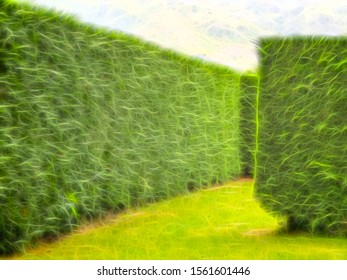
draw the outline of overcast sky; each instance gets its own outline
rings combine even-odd
[[[347,35],[347,0],[207,0],[58,0],[20,0],[57,9],[76,15],[81,20],[133,34],[171,49],[219,63],[227,65],[242,71],[255,69],[257,65],[256,41],[260,36],[281,35]]]

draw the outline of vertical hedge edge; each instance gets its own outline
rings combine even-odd
[[[255,141],[256,137],[256,98],[258,86],[259,76],[254,73],[246,73],[241,75],[240,82],[240,141],[241,167],[241,171],[243,176],[248,177],[254,177],[254,172],[255,153],[256,143]]]

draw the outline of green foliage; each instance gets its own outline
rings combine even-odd
[[[184,192],[196,187],[230,180],[239,174],[238,95],[238,74],[226,68],[202,62],[152,45],[127,35],[100,29],[79,23],[73,18],[55,12],[2,1],[2,9],[0,15],[0,195],[0,253],[8,253],[40,238],[54,236],[71,229],[83,220],[101,216],[108,211],[114,211],[127,206],[156,200]]]
[[[241,167],[243,176],[253,176],[254,174],[255,151],[256,123],[256,98],[259,80],[259,76],[255,74],[251,73],[246,73],[241,75],[240,82],[240,142]]]
[[[289,229],[300,229],[331,234],[346,234],[347,212],[347,136],[346,116],[347,108],[347,90],[346,86],[347,76],[347,37],[291,37],[289,38],[265,38],[260,41],[261,71],[261,81],[258,108],[259,126],[256,177],[256,194],[265,207],[280,214],[287,216]]]

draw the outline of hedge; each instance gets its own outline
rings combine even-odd
[[[347,219],[347,127],[346,123],[347,103],[347,90],[346,86],[347,76],[347,37],[315,37],[296,36],[285,38],[264,38],[260,40],[260,73],[261,79],[258,100],[258,141],[256,175],[256,195],[265,207],[278,215],[287,216],[289,230],[305,230],[313,233],[334,234],[345,234]]]
[[[241,75],[240,84],[240,145],[241,165],[242,175],[246,177],[253,177],[254,175],[255,149],[256,129],[256,98],[258,86],[259,78],[258,74],[252,73],[246,73]]]
[[[45,237],[53,237],[70,230],[83,221],[101,216],[108,212],[168,197],[200,187],[231,180],[240,174],[239,145],[239,74],[227,68],[195,59],[157,46],[128,35],[81,23],[73,17],[24,4],[1,1],[0,28],[0,253],[10,253]]]

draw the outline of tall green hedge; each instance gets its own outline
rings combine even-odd
[[[258,107],[259,128],[256,175],[256,194],[265,207],[287,217],[289,230],[300,229],[308,230],[315,233],[342,234],[346,233],[347,215],[347,75],[347,37],[301,37],[260,39],[260,70],[261,80]]]
[[[255,149],[256,125],[256,98],[258,86],[259,78],[258,74],[252,73],[246,73],[241,75],[240,82],[240,145],[241,165],[242,175],[246,177],[253,177],[254,175]]]
[[[106,212],[136,204],[160,199],[187,191],[193,188],[230,180],[240,174],[239,153],[239,104],[239,75],[227,68],[203,62],[166,50],[124,34],[109,31],[80,23],[70,16],[25,5],[1,1],[0,24],[0,242],[0,253],[10,253],[39,238],[58,235],[84,220],[99,216]]]

